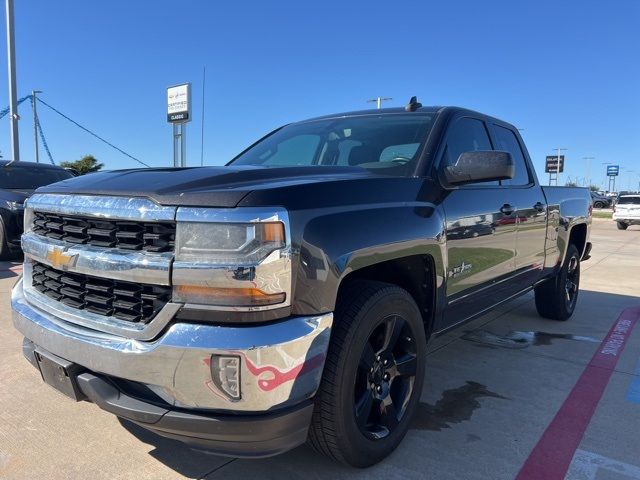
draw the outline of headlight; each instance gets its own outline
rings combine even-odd
[[[285,246],[285,238],[284,225],[280,222],[258,223],[194,223],[186,222],[177,224],[176,247],[176,260],[179,261],[241,266],[246,265],[253,265],[267,257],[269,253]]]
[[[24,206],[23,203],[18,202],[14,201],[5,201],[4,204],[5,208],[6,208],[13,211],[23,210]]]
[[[203,209],[185,207],[177,209],[176,252],[172,277],[174,301],[188,304],[192,308],[217,308],[234,310],[274,308],[290,305],[291,278],[290,241],[288,227],[288,216],[286,210],[274,208]]]
[[[23,223],[24,228],[24,232],[26,233],[32,230],[35,214],[34,216],[34,212],[33,208],[29,208],[28,205],[25,205]]]

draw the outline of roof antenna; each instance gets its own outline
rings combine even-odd
[[[422,104],[417,101],[417,97],[416,96],[412,96],[409,102],[405,107],[406,112],[407,111],[412,112],[421,107],[422,107]]]

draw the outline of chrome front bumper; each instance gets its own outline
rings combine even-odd
[[[96,373],[142,383],[168,403],[176,407],[242,412],[263,412],[276,408],[294,405],[313,396],[319,385],[328,348],[333,317],[332,313],[309,317],[295,317],[264,325],[229,326],[183,323],[174,323],[154,341],[142,341],[100,332],[67,322],[29,303],[24,296],[23,283],[21,279],[12,290],[13,321],[16,328],[37,346]],[[213,354],[240,356],[240,371],[241,399],[231,401],[212,381],[210,359]]]

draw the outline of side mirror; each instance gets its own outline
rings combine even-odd
[[[444,167],[442,171],[444,178],[449,185],[461,185],[479,182],[512,179],[515,171],[514,164],[510,153],[502,151],[469,151],[461,154],[455,164]]]

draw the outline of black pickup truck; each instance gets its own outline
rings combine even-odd
[[[379,461],[395,449],[405,435],[423,387],[427,340],[534,289],[537,309],[543,317],[563,321],[572,316],[578,296],[581,263],[590,252],[591,197],[585,188],[541,187],[517,128],[501,120],[457,107],[423,107],[412,99],[407,107],[333,115],[290,124],[273,131],[221,167],[125,170],[71,179],[41,188],[27,201],[22,245],[25,255],[24,275],[12,292],[13,324],[25,336],[24,353],[46,382],[76,400],[86,400],[157,433],[225,455],[259,457],[282,453],[308,440],[314,448],[336,460],[362,468]]]

